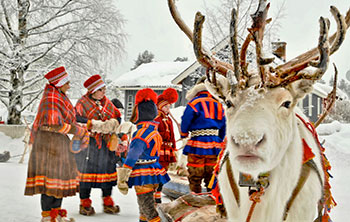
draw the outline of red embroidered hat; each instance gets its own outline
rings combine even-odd
[[[168,104],[172,104],[176,102],[178,99],[178,94],[176,90],[172,88],[167,88],[169,89],[164,90],[162,94],[158,96],[158,99],[157,106],[160,111],[164,106]]]
[[[100,75],[97,74],[92,76],[84,82],[84,87],[87,88],[87,89],[89,93],[93,93],[105,86],[106,86],[102,79]]]
[[[59,88],[60,87],[61,87],[65,84],[70,80],[68,74],[63,66],[56,68],[46,74],[45,77],[49,82],[49,83],[54,85]]]

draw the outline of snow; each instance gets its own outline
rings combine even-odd
[[[0,208],[2,212],[0,215],[0,221],[13,222],[31,222],[40,220],[40,195],[30,196],[24,196],[24,191],[29,154],[25,156],[24,164],[19,164],[18,162],[24,149],[23,138],[15,139],[11,139],[0,132],[0,140],[2,144],[0,148],[0,153],[8,149],[14,157],[5,163],[0,163]],[[348,207],[350,202],[350,160],[350,150],[349,146],[350,142],[350,124],[343,124],[336,122],[329,124],[321,124],[318,129],[322,135],[320,135],[320,141],[325,140],[324,146],[326,149],[326,154],[332,166],[331,174],[335,177],[330,180],[333,195],[338,205],[331,211],[331,217],[333,221],[347,221],[350,216]],[[114,221],[123,222],[138,221],[138,207],[135,193],[133,189],[129,190],[128,195],[124,196],[118,192],[115,186],[112,196],[115,201],[121,208],[121,212],[117,215],[109,215],[103,213],[102,208],[101,189],[93,189],[91,198],[96,211],[96,215],[89,217],[78,214],[79,206],[79,196],[64,198],[62,207],[68,210],[68,216],[73,217],[78,221],[84,222],[102,221],[100,222]],[[178,107],[171,110],[174,117],[179,121],[185,107]],[[176,126],[174,130],[177,139],[180,137]],[[327,128],[327,135],[324,135],[322,128]]]
[[[323,98],[327,97],[327,96],[333,89],[333,87],[326,84],[321,83],[317,82],[313,85],[314,89],[314,92],[318,92],[320,96],[324,97]],[[336,92],[337,96],[342,99],[348,99],[348,97],[346,93],[338,88],[337,87]]]
[[[140,87],[159,86],[171,86],[176,87],[170,81],[175,78],[178,74],[191,65],[191,62],[153,62],[149,63],[143,64],[131,71],[123,74],[117,79],[113,80],[112,84],[119,87],[142,86]]]

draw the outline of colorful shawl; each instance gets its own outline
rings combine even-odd
[[[76,113],[80,116],[88,119],[89,120],[91,119],[102,120],[104,121],[113,118],[118,119],[121,115],[119,111],[107,97],[105,97],[101,100],[98,102],[101,104],[97,104],[94,100],[89,97],[89,94],[86,94],[79,99],[75,107]],[[102,136],[103,135],[95,133],[94,138],[95,138],[99,148],[101,148],[102,142]],[[109,139],[110,135],[104,135],[105,140],[109,142]]]
[[[52,85],[47,84],[44,91],[42,98],[39,105],[38,112],[35,119],[33,124],[31,138],[29,143],[33,143],[35,136],[35,132],[37,132],[38,128],[44,125],[58,125],[62,126],[66,123],[67,124],[71,124],[75,122],[75,111],[73,106],[68,97],[62,92]]]

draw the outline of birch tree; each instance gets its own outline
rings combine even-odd
[[[126,38],[123,28],[124,21],[122,16],[113,5],[111,0],[0,0],[0,101],[8,110],[7,124],[20,124],[22,112],[41,96],[44,83],[43,78],[45,73],[56,67],[64,65],[70,75],[72,88],[81,88],[82,83],[88,76],[98,73],[104,75],[109,72],[122,55]]]

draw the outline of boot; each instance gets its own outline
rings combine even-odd
[[[120,207],[118,205],[114,205],[114,202],[110,196],[105,196],[107,197],[103,197],[103,202],[104,202],[103,206],[104,208],[104,212],[110,214],[116,214],[120,212]]]
[[[90,216],[95,214],[95,210],[94,209],[91,205],[92,202],[91,199],[87,198],[85,199],[81,199],[80,208],[79,213],[83,215]]]
[[[41,222],[58,222],[58,220],[56,219],[58,215],[58,211],[57,209],[53,209],[50,211],[42,211],[42,217]]]
[[[140,208],[140,211],[147,220],[148,221],[156,222],[160,221],[160,219],[157,211],[155,207],[154,192],[147,192],[149,193],[138,194],[137,196],[138,204]]]
[[[64,209],[59,209],[58,212],[57,221],[60,222],[75,222],[74,218],[67,218],[67,211]]]
[[[40,222],[59,222],[55,219],[52,219],[49,215],[48,217],[42,217]]]

